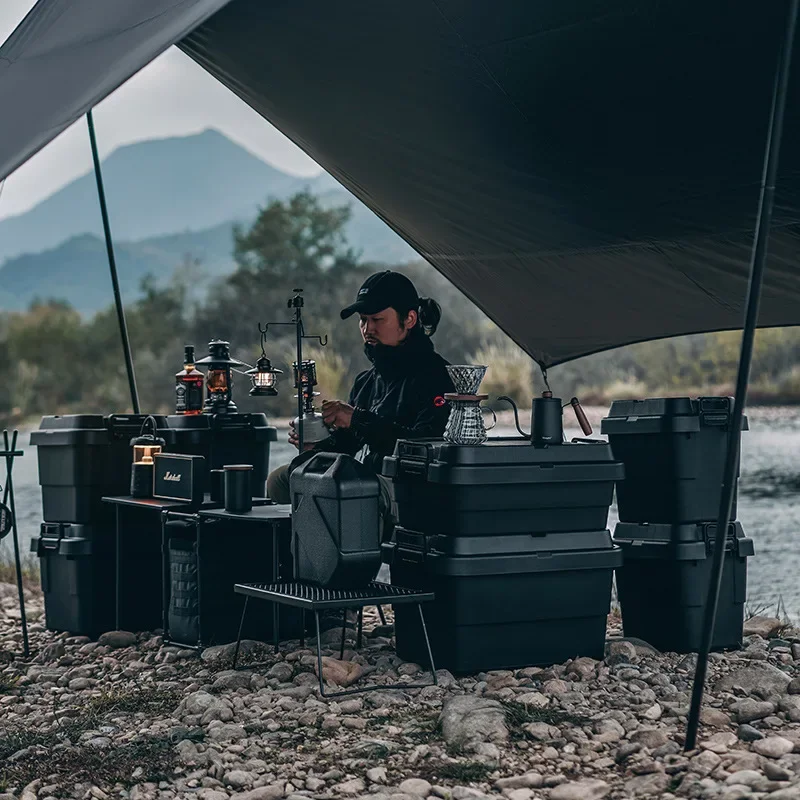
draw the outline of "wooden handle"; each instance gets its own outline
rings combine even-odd
[[[573,397],[570,402],[573,408],[579,424],[585,436],[590,436],[592,433],[592,428],[580,404],[579,400],[575,397]]]

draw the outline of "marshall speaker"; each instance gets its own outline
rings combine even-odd
[[[161,453],[154,456],[153,497],[186,502],[192,505],[199,505],[204,501],[205,461],[204,456],[197,456]]]

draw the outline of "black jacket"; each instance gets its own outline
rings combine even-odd
[[[355,408],[350,429],[337,430],[327,439],[316,445],[314,449],[356,455],[365,445],[368,449],[364,462],[380,475],[384,457],[393,453],[396,441],[403,438],[434,438],[442,436],[449,416],[449,405],[445,404],[443,394],[455,390],[446,368],[447,362],[435,351],[431,339],[415,327],[404,343],[396,347],[366,347],[365,351],[374,365],[356,377],[348,402]]]

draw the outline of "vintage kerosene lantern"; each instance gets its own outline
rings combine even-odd
[[[264,347],[266,335],[266,330],[261,330],[261,346],[262,352],[256,363],[255,368],[249,370],[245,373],[251,377],[252,388],[249,393],[252,396],[277,396],[278,375],[282,374],[282,370],[272,367],[271,361],[267,356]]]
[[[203,365],[207,367],[206,380],[207,394],[203,409],[204,413],[215,414],[236,413],[238,410],[232,398],[232,389],[233,385],[232,370],[236,368],[250,366],[230,356],[230,343],[220,340],[212,340],[209,344],[209,355],[197,361],[195,365]]]

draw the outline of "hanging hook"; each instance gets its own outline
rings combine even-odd
[[[328,342],[328,338],[327,334],[323,336],[315,335],[308,335],[302,334],[303,338],[308,339],[317,339],[322,347],[326,346]]]
[[[547,391],[552,393],[552,390],[549,384],[547,374],[547,369],[541,364],[539,364],[542,375]]]

